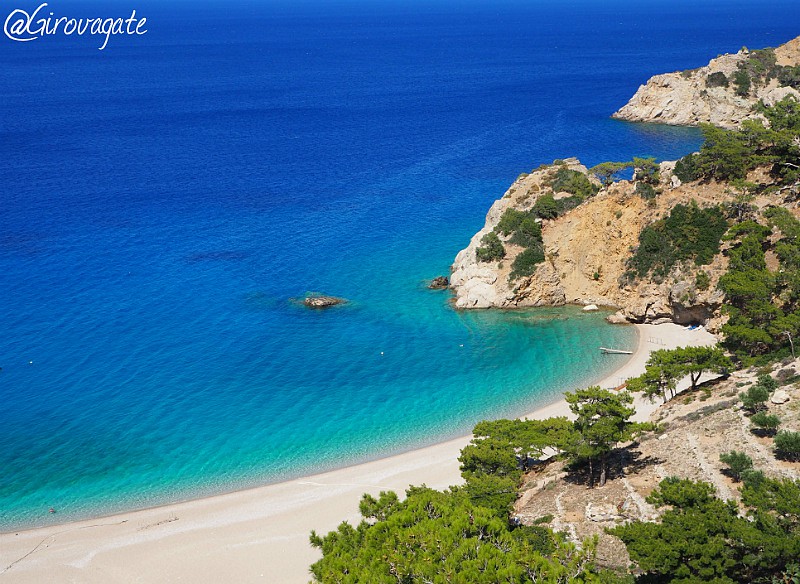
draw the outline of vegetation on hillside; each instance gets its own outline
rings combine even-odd
[[[766,210],[763,215],[764,225],[748,220],[732,226],[725,237],[730,246],[728,272],[720,278],[719,287],[725,294],[724,313],[728,315],[728,321],[722,328],[725,338],[724,345],[745,362],[763,362],[789,355],[792,350],[793,339],[800,333],[800,222],[785,209],[776,207]],[[779,264],[778,270],[768,268],[765,250],[772,250]]]
[[[512,207],[505,210],[494,230],[483,237],[476,253],[479,262],[497,262],[506,256],[506,248],[499,236],[503,236],[508,243],[522,248],[511,264],[510,280],[532,275],[537,267],[545,258],[540,222],[557,218],[596,194],[599,189],[583,172],[571,169],[562,161],[556,161],[552,167],[556,169],[544,183],[553,192],[546,192],[538,196],[532,207],[525,211],[519,210]],[[556,199],[553,193],[567,193],[571,196],[562,196]],[[549,168],[545,166],[542,170]]]
[[[574,543],[542,526],[521,526],[508,518],[525,472],[540,463],[546,450],[569,462],[566,471],[591,487],[602,487],[608,475],[608,460],[619,446],[656,427],[632,422],[632,395],[593,387],[565,394],[575,421],[555,417],[544,421],[501,420],[479,423],[459,459],[465,484],[442,492],[413,486],[402,501],[393,493],[363,497],[360,508],[363,519],[356,528],[346,523],[324,537],[312,532],[311,542],[324,556],[310,569],[317,582],[415,583],[420,582],[574,582],[631,583],[634,577],[599,570],[594,564],[595,540]],[[725,296],[722,309],[729,319],[722,329],[731,359],[720,346],[653,351],[642,375],[628,381],[627,390],[666,401],[674,397],[678,381],[688,376],[693,391],[704,373],[726,374],[738,363],[770,362],[792,353],[800,328],[800,222],[786,209],[775,205],[760,212],[751,203],[754,194],[791,193],[800,179],[800,106],[789,98],[771,108],[760,108],[767,121],[748,121],[736,132],[703,126],[705,141],[698,153],[680,159],[674,171],[682,180],[727,181],[739,194],[726,204],[702,208],[694,202],[674,206],[666,217],[644,228],[628,265],[629,277],[663,280],[679,265],[708,265],[719,252],[727,255],[728,269],[717,284]],[[741,504],[718,499],[711,484],[670,477],[646,499],[662,511],[658,522],[633,521],[608,530],[623,541],[633,562],[636,583],[772,583],[800,581],[800,481],[768,478],[746,453],[734,450],[720,455],[726,473],[741,486]],[[478,261],[491,262],[506,258],[506,244],[522,248],[512,264],[511,279],[529,275],[544,258],[541,221],[555,218],[597,193],[598,187],[585,175],[558,163],[546,186],[568,197],[541,194],[529,210],[508,209],[478,248]],[[781,420],[766,406],[779,384],[768,374],[740,392],[739,403],[751,432],[772,439],[776,458],[800,461],[800,432],[781,428]],[[709,76],[709,87],[732,85],[742,96],[775,76],[800,79],[800,71],[776,66],[772,52],[757,50],[733,76]],[[649,201],[658,195],[659,168],[653,159],[636,159],[627,163],[606,162],[590,170],[605,185],[630,169],[637,193]],[[748,173],[759,166],[767,169],[772,178],[763,184],[745,183]],[[697,289],[709,290],[713,280],[701,269],[692,276]]]
[[[796,180],[800,174],[800,143],[797,139],[800,134],[800,104],[790,96],[771,107],[759,106],[758,110],[766,120],[757,119],[745,120],[739,130],[725,130],[709,124],[701,124],[704,142],[698,153],[689,154],[678,161],[674,172],[682,182],[689,182],[695,180],[714,180],[726,181],[744,179],[748,171],[760,166],[768,166],[773,177],[780,184],[787,184]]]
[[[800,482],[765,478],[762,472],[741,473],[745,484],[742,491],[743,512],[734,502],[721,500],[714,495],[714,487],[710,484],[674,478],[666,478],[646,500],[652,504],[665,509],[658,523],[636,521],[610,529],[610,533],[623,540],[631,557],[643,573],[636,581],[646,583],[691,583],[712,582],[717,584],[791,582],[795,580],[783,578],[800,556]],[[734,463],[740,465],[743,461],[737,459]]]
[[[312,532],[311,543],[322,551],[323,557],[310,568],[315,580],[321,583],[389,583],[458,582],[477,584],[540,582],[601,582],[592,565],[593,543],[587,540],[580,549],[542,526],[511,526],[506,517],[473,502],[465,488],[455,488],[442,492],[423,487],[411,487],[401,502],[396,494],[383,492],[377,499],[365,494],[359,508],[364,519],[356,528],[344,522],[336,530],[322,537]]]
[[[669,216],[653,223],[643,229],[639,237],[639,245],[631,258],[627,261],[628,276],[643,278],[649,275],[653,280],[661,281],[678,262],[691,261],[697,266],[708,265],[719,251],[721,238],[727,229],[728,224],[720,206],[701,209],[693,200],[688,206],[680,204],[673,207]]]

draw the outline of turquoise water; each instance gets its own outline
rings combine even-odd
[[[153,3],[135,6],[152,25],[147,36],[118,40],[102,53],[77,38],[0,43],[0,304],[4,309],[0,349],[0,530],[40,525],[222,492],[355,463],[464,434],[480,419],[520,414],[600,377],[624,361],[625,356],[600,356],[597,346],[632,346],[633,330],[603,324],[602,316],[566,308],[515,313],[457,313],[449,307],[447,293],[426,291],[425,280],[446,272],[455,255],[481,226],[487,209],[518,174],[558,157],[577,155],[589,164],[641,155],[672,159],[698,147],[698,131],[620,123],[607,118],[652,73],[699,66],[719,52],[780,43],[794,35],[799,7],[788,1],[769,7],[727,2],[657,5],[583,3],[420,4],[361,2],[331,5],[253,2],[167,7]],[[290,301],[310,290],[348,297],[351,304],[324,312],[308,312]],[[86,13],[87,5],[64,2],[57,11]]]

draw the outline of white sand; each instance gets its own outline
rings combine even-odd
[[[355,522],[359,520],[358,505],[362,492],[376,494],[383,490],[403,491],[411,484],[425,484],[438,490],[460,482],[457,456],[470,437],[462,438],[368,463],[269,486],[95,520],[0,535],[0,582],[47,584],[71,582],[106,584],[183,582],[195,584],[232,582],[244,584],[259,582],[289,584],[309,582],[308,566],[320,556],[307,542],[311,529],[325,534],[344,520]],[[623,367],[599,383],[604,388],[617,386],[623,380],[641,373],[651,350],[681,346],[715,344],[713,336],[703,330],[689,331],[678,325],[638,325],[639,341],[637,350]],[[566,402],[562,401],[531,413],[529,417],[541,418],[570,414]],[[637,419],[646,419],[657,405],[638,400]]]

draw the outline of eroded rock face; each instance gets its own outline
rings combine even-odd
[[[484,236],[493,231],[506,210],[512,208],[524,211],[530,210],[541,194],[554,194],[548,183],[556,171],[557,167],[548,167],[519,177],[506,192],[502,198],[493,203],[487,214],[484,227],[472,238],[468,246],[457,254],[451,270],[451,287],[456,293],[455,304],[457,308],[477,308],[558,305],[566,303],[565,295],[559,284],[559,279],[552,266],[546,261],[538,266],[534,275],[514,281],[510,280],[511,264],[522,248],[506,243],[507,256],[498,262],[479,262],[476,253]],[[564,160],[564,167],[588,174],[586,168],[575,158]]]
[[[616,118],[632,121],[655,122],[676,125],[695,125],[707,123],[726,128],[735,128],[745,119],[756,117],[752,107],[761,100],[769,106],[789,95],[800,98],[798,91],[790,87],[779,86],[778,80],[774,79],[764,86],[753,86],[746,98],[737,94],[733,78],[740,64],[748,59],[749,53],[744,49],[738,53],[724,55],[711,60],[708,65],[694,70],[656,75],[650,78],[645,85],[641,86],[626,105],[612,115]],[[775,49],[778,64],[794,66],[800,63],[800,37]],[[716,86],[708,81],[711,75],[724,75],[728,86]]]

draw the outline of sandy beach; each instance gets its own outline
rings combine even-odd
[[[0,582],[31,583],[95,583],[99,584],[168,582],[209,583],[227,582],[296,584],[310,581],[308,566],[320,556],[310,545],[307,540],[312,529],[322,533],[335,529],[342,521],[357,522],[359,497],[365,492],[376,494],[383,490],[404,491],[410,484],[423,484],[440,489],[460,482],[457,455],[470,438],[465,437],[372,462],[281,483],[198,500],[98,519],[0,535]],[[678,346],[715,344],[716,339],[703,329],[691,331],[674,324],[657,325],[636,325],[639,333],[638,347],[627,363],[598,384],[607,388],[618,386],[626,378],[642,373],[650,351]],[[525,416],[535,418],[570,414],[566,403],[561,401]],[[637,419],[646,419],[658,405],[637,398]]]

